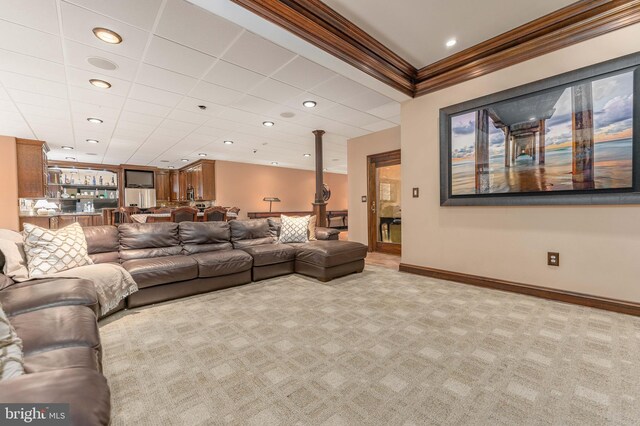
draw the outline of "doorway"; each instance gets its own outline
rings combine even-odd
[[[368,193],[367,197],[368,203],[368,221],[369,251],[397,254],[401,254],[401,228],[402,224],[401,215],[401,151],[398,150],[367,156],[368,168]]]

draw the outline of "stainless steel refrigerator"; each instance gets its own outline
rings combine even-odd
[[[156,206],[156,193],[155,189],[131,188],[125,188],[124,201],[126,207],[135,206],[144,209],[154,207]]]

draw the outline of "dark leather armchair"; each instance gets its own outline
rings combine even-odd
[[[219,206],[216,206],[205,209],[203,215],[203,221],[227,221],[227,209],[223,207]]]
[[[179,207],[181,208],[174,209],[171,213],[171,221],[177,223],[187,221],[195,222],[197,220],[197,216],[198,210],[194,208],[188,207]]]

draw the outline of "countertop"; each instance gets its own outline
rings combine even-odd
[[[39,215],[35,213],[20,212],[19,217],[48,217],[71,216],[102,216],[101,212],[88,213],[90,212],[65,213],[58,213],[46,215]]]

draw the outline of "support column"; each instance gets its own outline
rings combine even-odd
[[[510,147],[511,143],[511,134],[509,125],[504,127],[505,139],[505,167],[508,168],[511,166],[511,155],[510,151],[511,151]]]
[[[547,120],[543,119],[539,121],[539,164],[545,164],[545,155],[546,133],[546,121]]]
[[[490,175],[489,152],[489,115],[487,110],[479,110],[476,114],[475,137],[475,157],[476,163],[475,168],[475,183],[476,193],[484,193],[489,191],[490,187]]]
[[[326,203],[323,198],[323,142],[322,137],[325,132],[324,130],[315,130],[312,132],[315,136],[316,181],[315,198],[313,208],[314,215],[316,216],[317,226],[322,227],[327,227],[326,207]]]
[[[534,130],[531,135],[531,156],[534,163],[535,163],[536,155],[536,133]]]
[[[593,117],[593,102],[591,82],[580,84],[572,87],[572,129],[573,133],[572,152],[572,179],[575,186],[576,183],[579,189],[587,189],[593,186],[594,180],[594,140]]]

